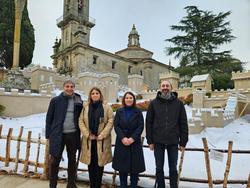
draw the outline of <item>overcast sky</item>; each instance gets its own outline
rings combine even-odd
[[[184,7],[190,5],[194,5],[203,10],[209,10],[215,13],[230,11],[233,13],[227,18],[231,23],[231,27],[233,30],[232,34],[237,37],[233,42],[222,47],[223,50],[231,50],[234,57],[238,58],[242,61],[249,62],[246,69],[250,69],[250,0],[162,0],[90,0],[90,17],[96,18],[96,25],[91,31],[90,45],[111,52],[115,52],[127,47],[128,39],[128,35],[134,23],[140,35],[140,45],[144,48],[154,52],[153,58],[161,62],[166,63],[171,59],[173,67],[178,65],[178,59],[168,56],[164,52],[166,47],[171,45],[163,40],[173,37],[176,33],[170,30],[170,26],[178,23],[182,17],[186,15]],[[36,44],[34,54],[33,63],[52,67],[52,60],[50,57],[52,54],[52,47],[56,37],[61,38],[61,31],[56,25],[56,19],[63,15],[63,0],[44,0],[40,1],[34,0],[28,0],[28,6],[30,19],[35,29]]]

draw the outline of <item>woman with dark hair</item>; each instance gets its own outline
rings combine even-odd
[[[83,163],[88,165],[88,169],[90,182],[90,188],[100,188],[102,184],[102,178],[104,166],[112,161],[111,142],[111,132],[113,125],[113,112],[111,107],[107,103],[103,101],[103,96],[100,89],[95,87],[90,90],[89,95],[88,102],[85,104],[79,120],[79,125],[82,135],[82,151],[80,161]]]
[[[123,107],[117,110],[114,121],[114,128],[117,135],[116,140],[113,161],[112,167],[119,172],[120,182],[120,188],[128,188],[127,181],[128,173],[130,174],[131,188],[136,188],[138,181],[138,174],[145,171],[145,165],[142,146],[141,141],[141,136],[144,126],[144,121],[142,113],[136,106],[136,98],[132,92],[126,92],[123,97],[122,103]]]

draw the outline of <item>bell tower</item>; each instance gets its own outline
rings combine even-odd
[[[53,45],[54,50],[54,54],[51,56],[54,61],[53,64],[56,69],[58,73],[64,74],[68,74],[72,75],[77,74],[79,68],[79,64],[83,60],[79,60],[79,54],[83,54],[84,50],[83,46],[88,46],[90,41],[90,34],[91,28],[95,26],[95,20],[89,16],[89,0],[64,0],[63,11],[63,15],[57,19],[57,25],[61,30],[61,39],[56,41],[54,47]],[[78,59],[78,61],[75,60]]]
[[[80,42],[85,44],[89,44],[90,32],[91,28],[95,25],[94,20],[89,17],[89,0],[64,0],[64,5],[63,16],[58,19],[57,20],[57,25],[61,30],[61,48],[64,49],[72,45],[77,42]]]

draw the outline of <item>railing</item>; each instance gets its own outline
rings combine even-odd
[[[65,18],[72,17],[76,19],[79,19],[80,22],[86,21],[91,23],[95,25],[96,21],[95,19],[89,16],[82,16],[84,15],[75,16],[74,14],[70,13],[63,15],[56,19],[56,23],[58,24],[64,20]]]
[[[23,164],[22,175],[26,177],[37,177],[43,179],[48,179],[49,159],[49,142],[45,139],[41,139],[41,135],[39,134],[38,138],[32,138],[32,131],[29,131],[27,137],[23,138],[23,127],[20,127],[18,136],[12,136],[13,128],[9,128],[7,135],[2,135],[3,126],[0,124],[0,140],[6,140],[5,157],[0,156],[0,161],[5,162],[3,167],[0,166],[1,171],[3,171],[5,167],[9,167],[10,163],[14,163],[14,168],[7,173],[10,174],[21,174],[18,171],[19,164]],[[208,188],[213,188],[213,185],[218,184],[222,184],[223,188],[227,188],[227,184],[245,184],[246,188],[250,188],[250,173],[247,180],[228,180],[231,165],[232,153],[239,154],[250,154],[250,150],[232,150],[233,142],[229,141],[228,144],[228,149],[216,150],[223,153],[227,153],[227,160],[225,169],[224,174],[224,179],[220,180],[215,180],[212,178],[211,171],[209,153],[211,151],[208,147],[206,138],[202,138],[204,148],[186,148],[185,151],[182,151],[178,166],[178,183],[181,181],[197,183],[203,183],[208,184]],[[185,157],[185,152],[204,152],[205,164],[206,165],[207,179],[200,179],[184,177],[181,177],[182,172],[182,168]],[[23,159],[20,158],[20,148],[21,142],[26,143],[25,158]],[[105,174],[113,175],[112,178],[113,186],[115,186],[115,180],[118,173],[115,171],[104,171]],[[16,153],[15,157],[11,157],[11,141],[16,141]],[[155,178],[155,175],[142,173],[138,176],[142,177]],[[39,159],[41,153],[41,146],[45,147],[44,148],[44,154],[42,163]],[[35,161],[30,161],[30,156],[32,151],[35,157],[36,155]],[[35,144],[37,149],[31,151],[31,144]],[[34,171],[29,170],[29,166],[35,166]],[[78,171],[87,171],[87,169],[78,168]],[[38,173],[38,168],[42,168],[42,173]],[[65,170],[67,169],[61,166],[60,169]],[[165,179],[169,179],[169,177],[165,175]],[[142,146],[146,148],[149,146]],[[142,138],[142,142],[145,140]],[[246,165],[249,163],[246,161]]]
[[[4,167],[9,167],[10,162],[13,162],[15,167],[14,167],[13,171],[9,172],[14,174],[18,172],[18,168],[19,164],[23,164],[23,168],[22,172],[24,176],[29,176],[29,166],[34,166],[35,168],[32,174],[33,175],[40,177],[42,179],[48,179],[48,175],[49,155],[49,144],[47,140],[43,139],[41,139],[41,135],[39,134],[38,138],[31,138],[32,134],[32,131],[29,131],[27,137],[25,138],[22,137],[23,131],[23,127],[20,127],[19,133],[18,136],[12,136],[13,128],[9,128],[8,133],[7,135],[2,135],[2,130],[3,126],[1,124],[0,127],[0,139],[2,139],[6,140],[5,155],[5,157],[0,156],[0,161],[4,162]],[[30,160],[30,155],[32,151],[30,150],[31,146],[32,143],[37,145],[36,156],[35,162]],[[16,153],[15,158],[10,156],[11,148],[11,141],[17,141],[16,146]],[[26,143],[25,158],[23,159],[20,158],[20,150],[21,142],[22,142]],[[41,147],[41,144],[45,146],[44,154],[44,158],[43,162],[40,162],[39,159]],[[42,168],[43,169],[43,173],[42,174],[38,173],[38,168]]]

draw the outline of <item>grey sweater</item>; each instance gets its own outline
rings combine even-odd
[[[74,96],[67,96],[68,98],[68,105],[66,114],[65,119],[63,125],[63,133],[71,133],[76,131],[76,129],[74,123]]]

